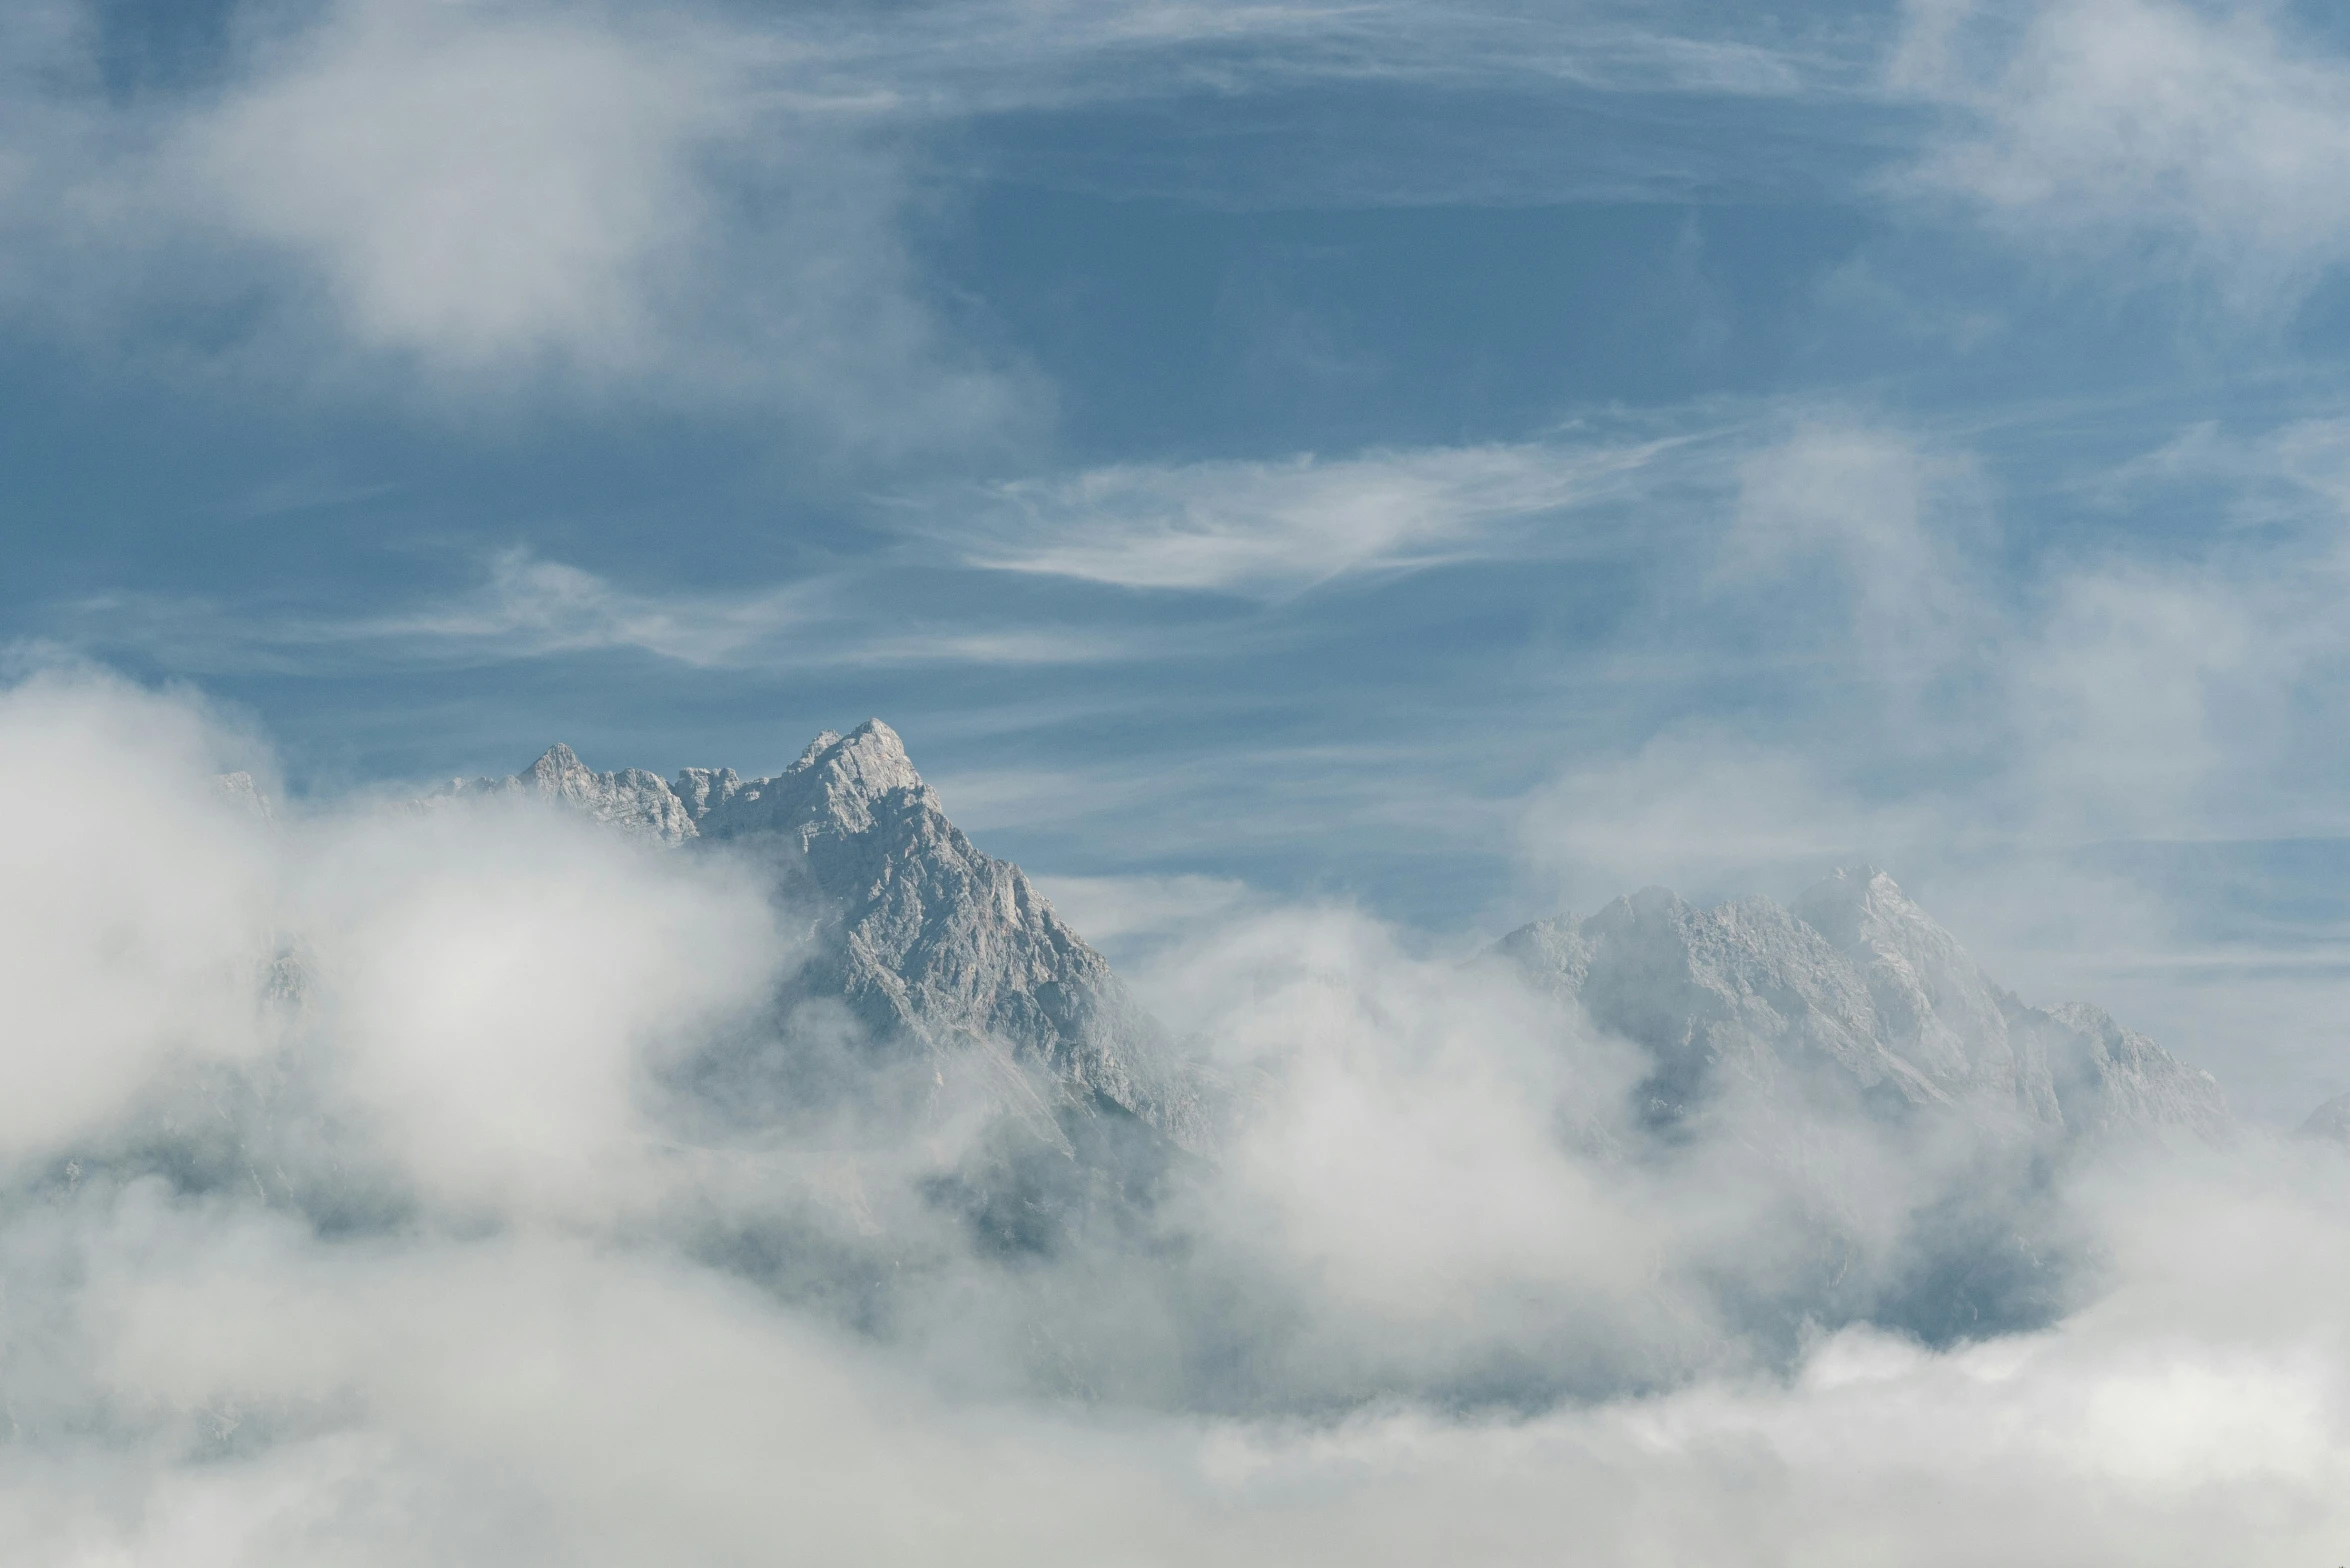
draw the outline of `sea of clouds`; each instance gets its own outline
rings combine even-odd
[[[1146,983],[1222,1084],[1217,1136],[1106,1191],[980,1086],[876,1049],[818,1008],[779,1022],[769,1007],[808,930],[747,859],[662,852],[522,802],[353,799],[268,809],[218,776],[267,769],[266,745],[195,698],[54,670],[0,696],[0,1540],[22,1565],[1430,1562],[2074,1564],[2333,1561],[2350,1527],[2350,1154],[2248,1131],[2228,1147],[2117,1145],[2061,1156],[1981,1135],[1895,1136],[1862,1117],[1731,1105],[1665,1139],[1630,1114],[1641,1064],[1496,967],[1435,957],[1359,912],[1252,904],[1153,958]],[[1937,1279],[2019,1253],[2042,1266],[2008,1316],[1905,1333]],[[1009,1203],[1050,1222],[1012,1241],[988,1217]]]

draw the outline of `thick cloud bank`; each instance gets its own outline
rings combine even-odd
[[[1431,962],[1361,917],[1312,909],[1245,913],[1161,956],[1154,982],[1223,1085],[1204,1149],[1093,1163],[1006,1113],[1006,1087],[912,1073],[843,1014],[772,1006],[810,927],[748,853],[663,851],[504,796],[271,812],[219,775],[253,765],[251,744],[194,706],[91,677],[50,676],[0,694],[0,1280],[0,1535],[19,1564],[1033,1562],[2169,1563],[2333,1561],[2350,1534],[2350,1156],[2328,1141],[2040,1146],[2012,1127],[1898,1136],[1829,1102],[1732,1104],[1662,1132],[1635,1115],[1632,1047],[1593,1035],[1501,965]],[[2007,1304],[1970,1330],[1918,1328],[1916,1301],[1939,1290]]]

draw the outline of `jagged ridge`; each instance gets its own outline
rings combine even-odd
[[[593,773],[564,745],[553,746],[521,776],[456,785],[458,793],[508,793],[547,798],[656,843],[675,847],[697,840],[732,842],[769,853],[792,887],[822,907],[820,954],[800,974],[808,994],[840,996],[877,1035],[906,1037],[937,1053],[963,1057],[1009,1048],[1009,1063],[1041,1073],[1070,1106],[1127,1112],[1186,1144],[1200,1133],[1201,1092],[1157,1024],[1135,1003],[1103,958],[1067,926],[1017,865],[982,854],[953,824],[888,725],[874,718],[844,736],[825,731],[778,775],[746,779],[731,769],[687,768],[672,784],[645,770]]]

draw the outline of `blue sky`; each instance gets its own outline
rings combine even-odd
[[[982,844],[1026,863],[1111,945],[1257,898],[1355,899],[1443,946],[1657,880],[1696,896],[1790,892],[1837,862],[1883,863],[2029,997],[2089,996],[2214,1068],[2247,1111],[2281,1120],[2344,1088],[2350,553],[2350,32],[2325,8],[2113,0],[1887,6],[1031,3],[763,6],[19,1],[0,22],[0,611],[17,666],[76,656],[207,691],[265,732],[294,794],[514,769],[560,738],[596,765],[777,767],[816,730],[883,714]]]

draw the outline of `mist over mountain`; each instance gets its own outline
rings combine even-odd
[[[1558,916],[1510,932],[1479,967],[1538,997],[1537,1049],[1618,1053],[1598,1095],[1581,1084],[1576,1138],[1602,1166],[1650,1174],[1695,1166],[1730,1146],[1784,1210],[1785,1247],[1760,1269],[1741,1264],[1689,1289],[1702,1332],[1673,1343],[1636,1334],[1604,1357],[1493,1343],[1403,1381],[1439,1398],[1524,1404],[1654,1385],[1726,1354],[1785,1359],[1817,1327],[1868,1322],[1937,1344],[2043,1326],[2075,1298],[2089,1266],[2052,1191],[2078,1146],[2120,1140],[2225,1142],[2235,1130],[2216,1082],[2088,1004],[2031,1007],[2000,987],[1881,870],[1838,870],[1785,908],[1756,896],[1700,910],[1654,887],[1582,919]],[[888,1103],[907,1129],[974,1115],[982,1131],[969,1156],[922,1179],[931,1206],[963,1213],[992,1255],[1082,1255],[1152,1283],[1166,1325],[1155,1352],[1029,1306],[1023,1315],[1051,1347],[1046,1380],[1243,1409],[1375,1399],[1395,1387],[1393,1370],[1259,1380],[1216,1369],[1238,1284],[1217,1306],[1194,1300],[1203,1234],[1183,1205],[1215,1187],[1220,1146],[1247,1135],[1242,1085],[1204,1054],[1183,1051],[1014,865],[983,855],[947,818],[893,730],[876,718],[844,736],[821,733],[778,775],[746,779],[731,769],[594,772],[559,744],[517,776],[455,784],[438,799],[507,798],[547,803],[667,850],[752,863],[796,922],[795,962],[762,1021],[766,1039],[708,1050],[682,1076],[699,1117],[740,1129],[803,1124],[813,1107]],[[799,1275],[791,1237],[744,1238],[772,1281]],[[1898,1215],[1870,1214],[1871,1187],[1890,1180],[1905,1193]],[[1248,1328],[1258,1360],[1282,1330]],[[801,1276],[788,1288],[823,1296],[830,1283]],[[1158,1252],[1181,1247],[1184,1270],[1167,1271]],[[1823,1149],[1838,1149],[1836,1175],[1816,1168]],[[862,1296],[862,1312],[903,1310]]]
[[[1514,931],[1499,944],[1538,986],[1580,1003],[1595,1026],[1643,1045],[1656,1065],[1644,1087],[1643,1115],[1662,1125],[1678,1121],[1729,1080],[1764,1094],[1819,1087],[1877,1115],[1894,1119],[1935,1110],[2032,1125],[2068,1137],[2123,1130],[2225,1136],[2231,1122],[2218,1083],[2088,1004],[2030,1007],[1998,985],[1882,871],[1839,870],[1805,892],[1789,910],[1757,896],[1699,911],[1661,888],[1618,900],[1587,920],[1556,917]]]
[[[2350,8],[2292,0],[1456,0],[594,0],[14,0],[0,23],[0,1568],[2235,1568],[2350,1565]]]
[[[2317,1542],[2338,1519],[2349,1359],[2337,1300],[2350,1165],[2329,1138],[2285,1140],[2231,1121],[2214,1080],[2089,1006],[2031,1004],[2001,989],[1881,871],[1836,872],[1785,907],[1754,897],[1700,910],[1657,888],[1519,929],[1464,963],[1346,907],[1259,905],[1209,924],[1122,981],[1023,875],[957,830],[885,724],[819,737],[777,774],[594,772],[559,746],[522,773],[413,797],[285,802],[254,780],[249,743],[195,706],[100,680],[47,676],[0,695],[0,772],[19,831],[1,838],[11,1048],[0,1116],[0,1260],[7,1272],[0,1519],[28,1562],[182,1561],[195,1540],[222,1561],[722,1562],[902,1555],[1044,1560],[1424,1562],[1477,1510],[1498,1558],[1585,1541],[1600,1561],[1894,1554],[1918,1561],[2188,1560],[2238,1534],[2252,1495],[2291,1497],[2298,1521],[2272,1538]],[[2212,1425],[2153,1427],[2130,1417],[2185,1377],[2226,1392]]]
[[[1824,1068],[1854,1104],[1890,1116],[1932,1108],[2023,1120],[2069,1136],[2129,1128],[2224,1136],[2231,1122],[2216,1081],[2083,1002],[2032,1008],[1999,986],[1881,870],[1839,869],[1785,909],[1756,896],[1700,911],[1660,887],[1618,900],[1587,920],[1557,915],[1513,931],[1496,946],[1540,991],[1577,1006],[1590,1025],[1643,1047],[1653,1062],[1641,1114],[1659,1126],[1680,1120],[1727,1084],[1770,1091]],[[814,931],[823,955],[798,981],[801,1001],[840,996],[872,1034],[916,1042],[942,1061],[1009,1045],[1012,1060],[1043,1075],[1067,1105],[1098,1101],[1173,1133],[1199,1132],[1200,1102],[1166,1036],[1138,1007],[1106,962],[1058,917],[1017,866],[982,855],[950,821],[888,725],[874,718],[847,735],[823,732],[779,775],[746,780],[729,768],[686,768],[673,783],[638,768],[597,774],[559,743],[518,776],[454,784],[445,798],[498,793],[552,802],[663,846],[732,844],[765,858],[782,896],[823,912]]]

